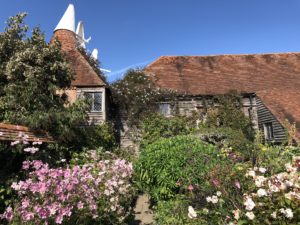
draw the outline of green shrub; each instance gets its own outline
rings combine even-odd
[[[208,184],[205,177],[207,173],[212,167],[218,163],[217,153],[214,147],[206,144],[194,137],[188,136],[178,136],[170,138],[163,138],[149,145],[142,151],[139,159],[135,165],[135,181],[138,187],[144,191],[149,191],[151,198],[155,201],[167,199],[174,197],[178,193],[188,191],[187,188],[201,189]]]
[[[160,114],[152,114],[146,118],[142,123],[142,146],[146,146],[154,142],[160,138],[167,138],[172,137],[178,135],[184,135],[189,133],[190,129],[187,127],[186,122],[187,118],[183,117],[176,116],[176,117],[167,118]]]
[[[165,201],[159,201],[156,207],[155,208],[155,215],[154,213],[155,224],[172,225],[194,225],[198,224],[199,220],[195,221],[191,219],[189,219],[187,215],[189,203],[185,198],[184,200],[184,196],[180,196],[178,195],[176,199]]]
[[[198,137],[202,140],[206,142],[210,143],[221,149],[225,147],[232,148],[233,153],[234,152],[239,153],[244,160],[249,160],[252,156],[253,155],[254,143],[245,137],[243,133],[241,131],[232,129],[232,128],[219,127],[217,128],[200,128],[200,129],[196,135]]]
[[[206,117],[205,126],[214,128],[217,127],[221,127],[230,128],[234,130],[239,131],[244,135],[246,139],[253,141],[254,139],[255,133],[253,129],[253,125],[251,119],[244,114],[243,109],[242,98],[240,94],[235,91],[232,91],[226,94],[220,95],[215,97],[215,101],[218,103],[218,107],[208,108],[207,119]]]

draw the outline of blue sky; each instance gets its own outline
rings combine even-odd
[[[159,0],[75,0],[71,1],[61,0],[2,0],[0,10],[0,31],[4,30],[6,18],[19,12],[25,11],[29,13],[26,21],[31,27],[39,25],[45,33],[48,41],[55,27],[66,9],[69,3],[74,3],[76,11],[76,20],[84,20],[87,37],[93,37],[87,49],[98,48],[102,67],[114,71],[108,75],[109,80],[113,80],[121,76],[122,72],[131,67],[146,65],[163,55],[203,55],[278,52],[300,52],[300,0]]]

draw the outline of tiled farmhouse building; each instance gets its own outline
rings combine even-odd
[[[286,134],[284,126],[286,118],[291,123],[296,123],[298,142],[300,139],[300,53],[283,53],[281,54],[228,55],[206,56],[163,56],[148,66],[145,71],[156,84],[160,87],[175,90],[180,94],[178,103],[172,106],[167,102],[160,103],[159,109],[165,114],[172,114],[175,110],[182,114],[188,114],[192,111],[199,111],[203,110],[205,100],[209,100],[212,96],[220,94],[225,94],[230,91],[235,90],[243,95],[243,106],[245,114],[251,116],[253,122],[255,127],[260,129],[264,134],[266,140],[279,143],[285,139]]]
[[[177,104],[172,105],[168,102],[159,102],[159,110],[167,116],[175,112],[182,114],[189,114],[193,111],[202,112],[207,103],[214,105],[213,96],[227,93],[234,90],[240,93],[243,97],[243,109],[245,114],[251,117],[255,128],[261,130],[264,134],[265,139],[271,142],[280,143],[285,140],[286,136],[284,126],[286,119],[291,123],[296,123],[297,133],[297,141],[300,141],[300,53],[282,53],[278,54],[225,55],[209,56],[163,56],[145,68],[145,73],[161,88],[172,89],[179,93]],[[97,124],[108,119],[107,110],[107,97],[108,87],[104,80],[97,73],[78,49],[78,46],[85,47],[85,42],[83,29],[81,21],[75,32],[75,13],[73,4],[69,6],[55,30],[51,41],[57,40],[61,41],[62,49],[70,63],[76,78],[72,83],[71,89],[64,91],[68,94],[71,103],[83,95],[92,99],[91,109],[89,113],[91,123]]]
[[[54,33],[51,42],[58,40],[61,44],[63,52],[67,58],[73,71],[76,79],[72,81],[71,88],[63,91],[68,95],[70,103],[73,103],[77,98],[85,96],[91,100],[91,107],[89,112],[90,124],[98,124],[107,119],[107,84],[89,63],[82,53],[77,49],[80,47],[85,47],[85,42],[82,22],[79,23],[75,32],[75,11],[74,6],[70,4],[54,31]],[[93,55],[96,59],[97,56]]]

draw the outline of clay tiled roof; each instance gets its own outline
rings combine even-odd
[[[65,53],[70,65],[73,70],[75,74],[75,80],[71,82],[73,87],[81,86],[90,87],[101,86],[105,86],[106,84],[90,65],[83,55],[77,49],[77,43],[75,33],[71,31],[65,30],[57,30],[54,34],[51,41],[52,42],[57,39],[61,43],[63,52]]]
[[[300,53],[281,53],[279,54],[264,54],[242,55],[195,56],[163,56],[148,66],[145,71],[155,82],[159,87],[175,90],[182,94],[195,95],[207,95],[224,94],[231,90],[236,90],[241,93],[256,93],[263,101],[266,106],[278,119],[282,124],[286,118],[291,122],[296,122],[297,125],[298,137],[300,137]]]
[[[231,90],[237,90],[246,93],[251,93],[276,87],[280,88],[284,86],[290,88],[300,89],[300,53],[287,53],[285,54],[268,54],[246,55],[230,55],[208,56],[163,56],[148,66],[145,70],[155,81],[157,85],[163,88],[170,88],[179,92],[192,95],[205,94],[220,94],[225,93]]]
[[[53,139],[48,135],[44,132],[40,132],[38,133],[30,131],[30,129],[26,127],[17,125],[6,124],[4,123],[0,123],[0,141],[12,141],[21,140],[24,136],[28,137],[25,139],[30,142],[53,142]]]

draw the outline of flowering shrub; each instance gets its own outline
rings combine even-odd
[[[117,107],[122,113],[126,114],[129,125],[138,125],[140,121],[144,116],[157,111],[157,102],[163,99],[173,99],[175,95],[173,91],[169,90],[158,89],[155,85],[144,72],[143,70],[139,69],[132,69],[128,70],[123,79],[117,81],[112,84],[111,88],[113,100]]]
[[[132,165],[124,160],[118,159],[113,160],[107,160],[86,164],[82,166],[76,166],[64,168],[49,168],[49,165],[38,160],[32,161],[24,161],[23,165],[23,169],[29,172],[28,178],[26,180],[13,183],[12,188],[18,193],[19,199],[14,205],[7,208],[2,217],[11,222],[17,221],[21,223],[50,224],[61,224],[65,221],[69,221],[72,224],[81,224],[88,219],[98,221],[98,224],[116,224],[123,219],[126,214],[122,206],[122,202],[129,198],[131,189],[129,183],[132,173]]]
[[[243,217],[250,222],[251,221],[255,224],[267,223],[272,224],[297,224],[300,220],[300,157],[294,157],[291,163],[287,163],[285,166],[285,171],[271,176],[265,176],[266,170],[265,168],[256,168],[249,170],[246,176],[250,177],[254,180],[255,187],[254,191],[245,194],[244,201],[245,210],[243,210]]]

